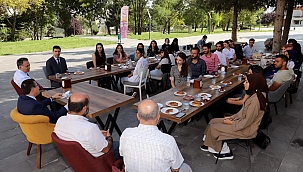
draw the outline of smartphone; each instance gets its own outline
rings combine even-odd
[[[180,118],[184,116],[186,114],[182,112],[181,112],[175,116],[177,117],[175,118]]]

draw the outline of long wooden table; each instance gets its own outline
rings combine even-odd
[[[112,132],[114,127],[116,129],[119,135],[123,134],[116,123],[117,118],[119,113],[120,107],[128,104],[134,101],[134,97],[129,96],[110,90],[102,88],[86,83],[78,83],[73,85],[72,86],[72,92],[82,92],[88,94],[90,98],[89,108],[90,110],[88,117],[92,118],[96,118],[102,129],[106,129],[110,126],[109,125],[111,121],[110,132],[111,134]],[[48,98],[57,93],[58,93],[62,92],[62,88],[58,88],[56,89],[50,90],[42,92],[43,96]],[[115,110],[114,115],[109,114],[105,124],[102,121],[99,116],[100,115],[110,112],[110,111]],[[66,98],[62,98],[64,99],[56,99],[56,100],[59,104],[66,105],[68,101]]]
[[[198,107],[194,107],[190,106],[190,108],[184,112],[187,114],[181,118],[176,118],[175,115],[171,115],[165,114],[160,112],[161,117],[168,120],[173,122],[168,132],[165,127],[163,132],[167,131],[170,135],[176,125],[184,122],[195,115],[211,105],[221,99],[234,90],[241,86],[244,81],[244,78],[240,81],[238,80],[238,76],[234,76],[233,73],[243,73],[248,71],[248,65],[243,65],[238,68],[228,70],[227,74],[218,76],[216,79],[216,84],[223,85],[219,83],[224,80],[228,80],[232,82],[232,84],[224,87],[226,91],[222,93],[217,90],[213,90],[208,86],[212,85],[212,79],[208,78],[203,78],[203,85],[202,89],[193,88],[193,85],[189,86],[184,85],[174,88],[168,90],[154,96],[150,97],[150,99],[155,101],[155,102],[163,104],[165,106],[166,101],[171,101],[173,100],[183,102],[190,102],[183,99],[183,97],[174,95],[174,92],[179,91],[185,91],[189,95],[195,96],[199,93],[208,93],[212,95],[210,101],[203,106]],[[139,101],[133,105],[136,109],[139,105]],[[162,125],[162,130],[164,126],[162,119],[159,124]],[[178,108],[181,109],[181,107]]]

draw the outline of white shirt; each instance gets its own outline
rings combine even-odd
[[[232,48],[231,47],[229,51],[227,48],[224,48],[222,52],[226,55],[228,59],[233,59],[234,58],[235,50]]]
[[[30,75],[29,77],[28,74],[18,69],[14,74],[14,75],[13,79],[16,84],[21,88],[21,85],[24,80],[31,79]]]
[[[222,50],[221,52],[217,50],[213,53],[216,54],[217,54],[220,64],[225,65],[223,66],[227,66],[227,63],[226,58],[227,58],[225,54],[224,54]]]
[[[88,119],[82,116],[76,115],[67,114],[66,116],[63,116],[59,118],[54,129],[54,131],[59,138],[66,141],[75,141],[77,142],[94,157],[98,157],[104,154],[101,150],[106,147],[107,147],[108,143],[107,141],[100,130],[97,125],[88,121]]]
[[[120,138],[120,148],[119,146],[120,155],[123,156],[126,172],[146,172],[148,171],[153,172],[170,172],[170,166],[174,169],[178,169],[182,164],[184,160],[181,154],[174,138],[167,134],[161,132],[156,126],[139,124],[139,126],[134,128],[129,128],[125,129]]]
[[[140,77],[138,73],[138,70],[141,68],[145,68],[149,67],[148,61],[143,57],[141,57],[137,62],[135,69],[133,72],[133,77],[132,75],[129,79],[128,77],[128,81],[133,82],[138,82],[140,81]]]
[[[294,66],[295,66],[294,62],[289,60],[287,64],[287,68],[291,70],[293,70]]]

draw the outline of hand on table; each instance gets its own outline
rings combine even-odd
[[[62,97],[62,93],[56,93],[56,94],[52,96],[52,98],[57,99],[61,99]]]

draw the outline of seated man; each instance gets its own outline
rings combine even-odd
[[[274,76],[272,80],[268,83],[269,87],[269,91],[274,91],[278,89],[283,83],[293,78],[294,76],[294,71],[287,68],[288,57],[284,55],[277,55],[275,61],[275,68],[278,68],[279,70]]]
[[[17,61],[17,66],[18,70],[14,73],[14,75],[13,79],[16,84],[21,88],[21,85],[23,81],[27,79],[31,79],[31,78],[28,73],[30,70],[30,64],[27,58],[19,58]]]
[[[139,105],[138,110],[137,117],[140,122],[139,126],[134,128],[129,128],[125,129],[121,136],[120,141],[120,155],[123,156],[126,171],[135,172],[144,172],[149,171],[153,172],[157,171],[166,172],[178,172],[176,171],[185,172],[192,172],[191,168],[183,162],[184,160],[173,137],[160,131],[157,126],[160,117],[158,105],[154,101],[150,100],[143,100]]]
[[[213,53],[211,53],[210,49],[211,49],[210,45],[206,44],[207,45],[203,45],[203,50],[204,54],[200,58],[204,60],[206,64],[207,70],[208,73],[211,74],[218,71],[218,67],[219,61],[217,54]]]
[[[248,59],[251,58],[252,58],[254,52],[255,54],[257,51],[255,47],[254,46],[255,41],[252,37],[250,40],[249,38],[249,44],[244,47],[243,49],[243,53],[244,57]]]
[[[66,73],[68,70],[67,66],[66,61],[63,57],[60,57],[61,48],[58,46],[54,46],[53,49],[53,56],[46,61],[47,76],[54,75],[57,73],[63,74],[61,73]],[[55,87],[56,88],[61,87],[61,83],[55,81],[51,81],[51,87]]]
[[[21,89],[23,94],[18,98],[17,106],[18,112],[24,115],[44,115],[49,117],[50,119],[50,123],[56,123],[57,119],[67,114],[67,106],[63,107],[59,110],[54,112],[49,110],[46,105],[50,105],[53,100],[58,98],[62,98],[62,94],[58,93],[51,97],[40,102],[37,101],[35,97],[40,94],[39,88],[35,80],[31,79],[26,79],[28,80],[23,81],[21,85]]]
[[[192,79],[195,79],[202,75],[205,75],[206,73],[206,64],[204,60],[202,59],[200,59],[199,50],[200,52],[199,48],[195,47],[193,47],[190,52],[191,52],[190,58],[188,58],[187,62],[190,69],[191,69],[192,73]]]
[[[89,122],[86,116],[89,112],[89,97],[86,93],[76,92],[71,95],[68,101],[68,105],[69,111],[67,116],[61,117],[57,122],[54,131],[59,138],[66,141],[75,141],[79,143],[85,150],[89,152],[92,156],[97,157],[101,156],[111,150],[114,152],[114,161],[120,158],[118,147],[119,147],[119,142],[113,140],[108,130],[101,132],[96,124]]]

